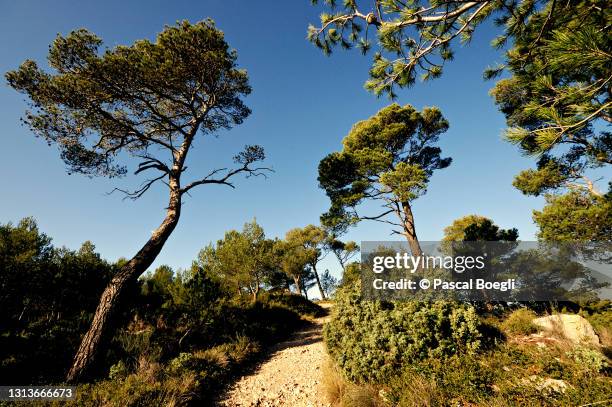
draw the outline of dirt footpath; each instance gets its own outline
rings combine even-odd
[[[294,334],[290,340],[278,344],[272,348],[270,358],[256,368],[254,372],[238,380],[229,390],[219,405],[225,407],[263,407],[280,406],[303,407],[328,407],[320,388],[321,376],[321,369],[326,357],[322,335],[322,328],[328,317],[321,317]],[[324,307],[330,307],[326,303]]]

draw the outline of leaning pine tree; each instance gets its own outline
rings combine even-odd
[[[252,166],[265,157],[260,146],[248,146],[234,158],[235,167],[212,170],[206,177],[183,183],[187,157],[196,138],[241,123],[251,112],[240,99],[251,92],[246,72],[236,67],[236,53],[228,47],[223,35],[210,19],[193,25],[186,21],[166,28],[157,37],[156,41],[140,40],[129,46],[119,46],[100,53],[101,39],[83,28],[64,37],[59,35],[50,47],[48,61],[53,73],[42,70],[34,61],[27,60],[17,70],[6,73],[9,85],[29,97],[31,107],[23,121],[39,136],[49,143],[57,145],[70,173],[112,177],[126,175],[127,167],[117,162],[119,158],[129,158],[137,162],[136,174],[151,172],[156,173],[133,191],[122,191],[127,197],[138,199],[159,181],[168,188],[169,200],[164,220],[144,245],[112,278],[102,295],[89,329],[83,338],[67,377],[70,382],[80,379],[94,360],[110,318],[128,282],[135,280],[151,265],[178,223],[183,195],[196,186],[207,184],[220,184],[232,186],[231,178],[237,174],[258,175],[265,169]]]
[[[343,151],[331,153],[319,163],[319,184],[326,192],[331,201],[331,209],[322,216],[322,224],[334,227],[339,224],[350,224],[363,220],[371,220],[385,223],[393,226],[393,233],[404,236],[407,240],[414,256],[422,253],[417,236],[411,202],[426,192],[427,184],[434,170],[446,168],[451,164],[451,158],[442,158],[440,148],[435,145],[440,135],[448,129],[448,123],[437,108],[426,108],[420,113],[409,105],[402,107],[397,104],[392,104],[378,112],[375,116],[357,123],[343,141]],[[366,215],[358,212],[357,207],[365,201],[380,202],[380,209],[377,213]]]

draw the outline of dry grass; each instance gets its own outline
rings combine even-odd
[[[393,390],[392,398],[397,401],[396,405],[402,407],[435,407],[445,405],[445,396],[434,380],[425,377],[409,370],[407,370],[401,375],[391,380],[390,385]]]
[[[331,360],[327,360],[322,367],[322,379],[321,383],[322,391],[331,406],[342,406],[342,398],[346,391],[346,383],[339,369],[333,364]]]
[[[347,387],[342,399],[342,407],[381,407],[385,405],[379,401],[376,391],[371,385],[358,386],[352,384]]]
[[[501,324],[502,331],[508,335],[528,335],[538,331],[537,327],[532,322],[536,315],[534,312],[526,308],[521,308],[512,312]]]
[[[346,381],[339,369],[330,359],[323,365],[322,372],[322,379],[321,386],[327,401],[331,407],[381,407],[385,405],[381,400],[375,387],[370,385],[357,385]]]
[[[152,361],[147,355],[142,355],[138,358],[138,362],[136,370],[136,374],[142,378],[144,382],[150,383],[154,383],[157,381],[162,369],[159,363]]]
[[[222,368],[226,368],[229,364],[229,359],[227,353],[222,349],[218,347],[214,347],[214,348],[203,350],[198,351],[194,353],[194,357],[204,360],[213,365],[218,366]]]

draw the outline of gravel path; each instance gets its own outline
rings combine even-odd
[[[271,407],[281,406],[304,407],[328,407],[319,385],[321,380],[321,367],[324,362],[326,355],[322,338],[322,327],[328,317],[322,317],[295,333],[290,340],[278,344],[271,349],[270,357],[258,367],[252,374],[242,377],[231,387],[219,405],[225,407]]]

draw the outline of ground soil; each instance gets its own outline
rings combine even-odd
[[[253,371],[239,379],[232,385],[218,403],[222,407],[273,407],[280,406],[303,407],[324,407],[329,406],[320,387],[322,366],[327,357],[322,337],[322,327],[329,317],[325,316],[316,319],[299,330],[287,341],[278,344],[271,348],[267,359],[259,364]]]

